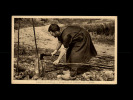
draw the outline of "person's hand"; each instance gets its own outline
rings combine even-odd
[[[55,51],[51,53],[51,56],[55,55],[57,51],[58,50],[53,50]]]
[[[60,62],[59,61],[58,59],[54,61],[53,64],[56,65]]]

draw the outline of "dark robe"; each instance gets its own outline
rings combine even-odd
[[[65,46],[63,47],[68,48],[66,55],[66,62],[69,63],[84,63],[88,62],[91,58],[96,56],[97,54],[96,50],[93,44],[89,33],[84,29],[80,27],[76,26],[69,26],[65,29],[64,29],[60,36],[59,38],[58,36],[58,40],[62,42],[61,43]]]

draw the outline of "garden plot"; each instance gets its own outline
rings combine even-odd
[[[94,45],[98,53],[98,55],[90,60],[88,63],[91,66],[84,66],[78,70],[78,73],[80,74],[77,75],[75,80],[79,80],[86,81],[84,80],[91,81],[113,81],[114,79],[114,46],[107,45],[101,44],[95,42]],[[20,54],[19,59],[19,73],[16,73],[17,61],[17,40],[18,42],[17,30],[15,30],[14,37],[14,79],[17,80],[33,80],[34,73],[35,59],[35,45],[33,29],[32,27],[27,27],[29,28],[24,28],[20,29],[20,50],[25,53],[22,53]],[[55,49],[57,41],[57,39],[53,37],[48,33],[48,29],[49,25],[45,26],[39,27],[35,27],[37,43],[38,51],[39,49],[39,54],[44,53],[51,53]],[[46,71],[44,78],[43,76],[38,79],[39,80],[58,80],[57,75],[59,75],[63,74],[64,68],[65,67],[59,66],[61,67],[57,67],[52,64],[53,61],[57,59],[57,57],[45,57],[48,62],[46,68],[45,73]],[[61,62],[65,62],[65,56],[64,56],[61,61]]]

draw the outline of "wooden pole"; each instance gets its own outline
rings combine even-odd
[[[39,58],[37,46],[36,39],[35,30],[34,21],[32,17],[33,26],[34,36],[36,51],[36,56],[38,60],[37,61],[38,64],[37,65],[39,73],[40,75],[40,69],[39,62]]]
[[[64,66],[75,65],[88,66],[102,68],[109,69],[113,69],[115,67],[111,66],[102,64],[93,65],[95,64],[91,65],[93,64],[83,63],[59,63],[56,65],[54,66]],[[51,54],[44,54],[44,53],[40,55],[40,58],[42,61],[43,57],[44,56],[51,56]],[[45,60],[45,63],[49,63],[54,64],[49,60]],[[57,53],[55,56],[59,56]]]
[[[18,25],[19,23],[18,28],[18,49],[17,62],[17,73],[18,73],[19,61],[19,37],[20,25],[20,19],[18,19]]]
[[[94,65],[83,63],[59,63],[56,65],[54,66],[63,66],[76,65],[87,66],[100,68],[109,69],[113,69],[114,67],[113,66],[103,65]]]
[[[59,63],[55,66],[64,66],[71,65],[75,65],[88,66],[97,67],[102,68],[113,69],[113,66],[103,65],[93,65],[86,63]]]

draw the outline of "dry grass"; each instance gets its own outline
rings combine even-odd
[[[106,36],[105,34],[98,35],[94,33],[90,33],[92,40],[95,44],[100,44],[101,42],[101,44],[114,45],[115,40],[114,42],[115,39],[115,36],[114,35],[110,35]]]

